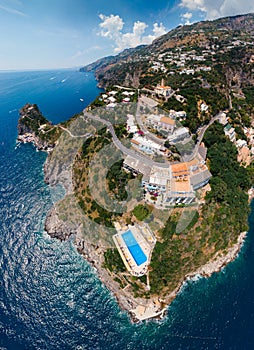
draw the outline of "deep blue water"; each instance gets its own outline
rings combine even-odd
[[[168,310],[168,315],[163,322],[150,322],[132,326],[127,315],[120,310],[111,294],[102,286],[92,268],[76,251],[70,242],[62,243],[47,236],[43,231],[43,223],[47,211],[61,194],[60,189],[52,189],[44,184],[42,167],[46,157],[44,153],[36,152],[32,145],[23,145],[15,151],[16,126],[18,118],[18,109],[27,102],[37,103],[45,116],[54,122],[64,120],[78,112],[99,93],[93,76],[71,71],[0,73],[0,217],[1,221],[0,236],[0,349],[118,349],[185,349],[254,349],[254,246],[253,242],[254,224],[254,210],[250,218],[250,231],[245,245],[238,259],[221,272],[208,279],[201,279],[187,284]],[[84,98],[84,103],[80,102],[79,98]]]

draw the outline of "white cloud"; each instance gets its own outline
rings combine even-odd
[[[193,15],[191,12],[187,12],[181,15],[181,19],[185,21],[184,25],[185,23],[185,25],[189,25],[191,24],[190,19],[191,19]]]
[[[253,1],[247,0],[240,0],[242,1],[236,0],[181,0],[180,7],[193,11],[202,11],[206,19],[212,19],[220,17],[228,16],[247,13],[254,12],[254,5]]]
[[[102,29],[100,33],[101,36],[106,37],[113,39],[114,37],[118,36],[122,29],[124,24],[123,20],[117,15],[116,16],[114,15],[106,16],[102,14],[99,15],[99,16],[102,21],[103,22],[99,24]]]
[[[152,33],[153,34],[145,35],[145,31],[147,30],[148,26],[145,22],[137,21],[133,24],[132,32],[123,33],[122,30],[124,26],[123,20],[117,15],[113,15],[107,16],[100,14],[99,16],[102,22],[100,24],[101,31],[98,33],[103,37],[109,38],[113,41],[114,45],[114,51],[119,52],[126,48],[135,47],[142,44],[149,44],[157,37],[162,35],[166,33],[166,29],[162,23],[154,23]]]
[[[8,13],[24,17],[27,17],[27,15],[23,12],[10,7],[6,6],[0,4],[0,10],[2,10]]]
[[[162,35],[166,33],[167,31],[165,27],[161,22],[159,26],[158,23],[155,23],[153,26],[153,30],[154,36],[155,38]]]
[[[181,15],[181,17],[185,19],[190,20],[192,17],[193,16],[192,13],[188,12]]]

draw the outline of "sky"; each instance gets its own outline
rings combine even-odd
[[[53,69],[79,67],[92,62],[99,58],[110,55],[115,55],[124,49],[142,44],[149,44],[157,37],[182,24],[189,24],[202,20],[219,18],[225,16],[254,12],[254,0],[131,0],[0,0],[0,70]]]

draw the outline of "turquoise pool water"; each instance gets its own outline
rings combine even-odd
[[[138,266],[139,266],[148,260],[147,259],[147,258],[143,251],[137,242],[131,231],[132,230],[129,230],[122,234],[122,237],[135,261]]]

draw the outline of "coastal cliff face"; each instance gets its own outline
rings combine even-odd
[[[238,76],[239,88],[253,84],[253,70],[249,66],[253,60],[253,52],[254,14],[248,14],[232,17],[224,18],[213,21],[205,21],[186,26],[180,26],[172,30],[166,34],[154,40],[152,44],[131,49],[126,50],[115,56],[110,56],[99,60],[82,68],[81,71],[93,71],[98,81],[98,86],[105,88],[117,84],[141,88],[160,81],[163,71],[168,73],[164,75],[166,83],[172,86],[173,76],[177,65],[183,63],[177,60],[172,60],[172,66],[168,60],[164,60],[163,55],[180,52],[185,55],[184,50],[191,48],[196,49],[197,56],[201,55],[202,51],[206,51],[212,53],[207,59],[201,62],[201,64],[214,66],[216,76],[218,72],[224,75],[224,82],[230,83],[225,78],[232,71],[234,76]],[[219,84],[218,88],[220,92],[227,95],[230,85]],[[156,73],[160,80],[156,80],[153,68],[154,64],[157,64]],[[231,59],[226,51],[229,50],[233,53]],[[246,43],[241,47],[238,46],[239,42]],[[192,62],[192,69],[196,62]],[[161,72],[159,68],[164,66]],[[216,66],[219,63],[221,67]]]
[[[83,236],[80,225],[62,220],[59,216],[56,205],[47,213],[47,217],[45,223],[45,231],[53,238],[59,239],[61,241],[71,240],[79,253],[87,260],[96,271],[97,275],[101,281],[109,290],[116,299],[120,307],[124,310],[129,311],[132,321],[136,322],[140,321],[139,309],[140,307],[148,312],[148,316],[144,319],[153,318],[162,318],[166,311],[165,302],[160,302],[157,296],[149,298],[134,297],[131,288],[122,288],[119,284],[117,274],[111,272],[104,267],[104,249],[100,247],[99,241],[97,244],[89,242],[90,241]],[[177,291],[176,291],[170,295],[169,300],[173,300],[177,294]],[[179,286],[180,289],[181,284]]]
[[[62,131],[59,127],[54,125],[44,117],[36,104],[31,104],[27,103],[25,106],[20,109],[19,113],[20,117],[18,121],[18,127],[17,125],[18,133],[18,142],[32,142],[38,150],[41,150],[49,152],[53,149]]]
[[[45,222],[45,229],[49,235],[53,238],[57,238],[61,241],[65,241],[69,239],[78,232],[77,231],[77,230],[65,224],[64,221],[60,220],[55,207],[52,207],[50,211],[48,213]]]
[[[121,307],[131,312],[134,320],[140,320],[140,307],[147,318],[157,317],[164,314],[165,308],[176,296],[185,280],[198,274],[209,276],[220,269],[237,256],[245,235],[238,236],[243,229],[239,222],[247,220],[247,213],[243,210],[240,217],[235,207],[230,213],[233,190],[227,198],[216,202],[217,198],[210,195],[210,200],[196,225],[186,230],[185,234],[180,235],[174,232],[174,222],[169,221],[163,237],[159,231],[158,250],[154,250],[146,285],[143,279],[136,283],[131,277],[126,279],[127,271],[122,274],[105,267],[105,254],[109,246],[101,244],[99,233],[99,225],[92,230],[93,240],[87,234],[88,223],[81,208],[84,203],[74,194],[72,175],[76,172],[84,183],[84,173],[89,170],[89,163],[78,168],[73,161],[78,151],[82,149],[87,135],[94,135],[94,130],[83,129],[89,123],[81,117],[82,129],[78,122],[75,129],[67,122],[60,125],[52,125],[41,113],[36,105],[27,104],[20,111],[20,117],[18,125],[18,140],[22,142],[33,142],[38,149],[50,152],[45,164],[44,169],[45,181],[52,186],[60,183],[65,189],[66,197],[54,205],[47,215],[45,229],[49,235],[62,241],[71,240],[77,249],[95,268],[100,279],[116,297]],[[193,128],[194,132],[202,122],[196,115],[195,103],[203,99],[211,106],[215,105],[214,110],[223,110],[229,99],[233,99],[233,104],[239,118],[237,125],[244,124],[244,109],[252,114],[251,97],[252,88],[247,85],[253,82],[253,47],[246,41],[253,33],[254,15],[249,15],[196,24],[191,26],[178,28],[156,40],[152,45],[126,50],[118,56],[102,59],[81,70],[94,71],[101,87],[122,84],[126,86],[140,87],[148,83],[154,87],[163,77],[188,100],[179,108],[187,108],[192,105],[196,123]],[[200,57],[203,49],[208,58],[201,64],[206,68],[212,68],[212,73],[194,74],[190,76],[177,70],[171,75],[175,62],[170,66],[160,55],[173,49],[175,55],[180,49],[188,51],[189,42],[196,49],[194,57]],[[227,97],[224,106],[216,105],[221,101],[208,100],[216,91]],[[96,215],[90,215],[90,221],[94,224],[99,217],[99,206],[91,206],[90,214],[97,210]],[[151,66],[155,60],[165,67],[166,71],[152,72]],[[242,107],[238,110],[237,96],[246,93],[247,107],[240,101]],[[218,139],[213,140],[210,134],[207,151],[213,143],[217,144]],[[215,171],[221,157],[220,153],[213,163]],[[236,49],[227,48],[234,37]],[[229,154],[237,151],[228,146]],[[91,145],[93,157],[97,150]],[[191,119],[191,109],[188,109],[188,118]],[[222,127],[220,138],[225,136]],[[223,229],[225,222],[230,230]],[[239,30],[242,35],[235,37]],[[73,135],[73,130],[81,132]],[[141,293],[136,293],[141,285]],[[222,46],[217,47],[223,38]],[[225,189],[226,178],[222,183]],[[218,171],[217,178],[222,177]],[[168,59],[176,60],[169,55]],[[105,138],[99,135],[104,143]],[[234,114],[231,118],[234,123]],[[88,201],[92,202],[87,194]],[[241,40],[245,40],[243,46]],[[105,215],[105,211],[100,211]],[[146,289],[144,293],[143,285]]]

